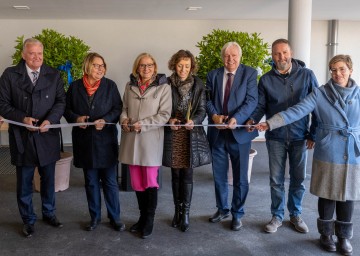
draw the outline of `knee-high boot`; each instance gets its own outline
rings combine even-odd
[[[145,191],[136,191],[136,195],[140,212],[140,216],[138,222],[131,226],[130,228],[130,232],[141,232],[143,229],[145,224],[146,216],[146,207],[147,199],[146,197],[147,195]]]
[[[351,239],[353,235],[353,224],[350,222],[335,221],[335,233],[338,238],[338,249],[341,254],[346,255],[352,255],[353,249],[349,239]]]
[[[336,251],[336,246],[334,241],[332,237],[334,234],[334,220],[325,220],[318,218],[317,221],[318,232],[321,234],[320,239],[320,243],[324,250],[325,249],[327,251],[332,252]]]
[[[157,205],[158,193],[158,189],[156,188],[150,188],[146,189],[147,196],[146,217],[145,224],[142,233],[142,238],[144,239],[148,237],[152,234],[155,214],[156,209]]]
[[[175,211],[174,215],[171,226],[175,228],[179,227],[181,219],[182,209],[182,203],[180,187],[180,183],[178,182],[172,182],[173,201],[174,201]]]
[[[193,184],[183,184],[183,202],[182,209],[183,207],[181,226],[181,230],[184,232],[188,230],[189,230],[189,213],[191,204],[193,188]]]

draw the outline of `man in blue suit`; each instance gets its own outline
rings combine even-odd
[[[225,218],[229,217],[231,211],[233,218],[231,224],[231,230],[238,231],[242,226],[241,218],[244,214],[244,206],[248,192],[249,187],[248,178],[248,169],[249,155],[251,147],[251,140],[259,134],[255,131],[250,133],[243,127],[237,127],[237,125],[243,125],[257,106],[258,100],[257,77],[257,71],[250,67],[240,64],[242,53],[241,47],[235,42],[228,42],[222,47],[221,54],[224,65],[225,66],[208,72],[206,85],[210,95],[207,102],[207,110],[209,118],[209,124],[214,124],[219,126],[208,127],[208,137],[211,149],[213,174],[214,178],[217,211],[213,216],[209,218],[210,222],[215,223],[220,221]],[[231,160],[233,175],[233,196],[230,210],[227,202],[228,194],[228,183],[227,174],[229,166],[229,155]]]

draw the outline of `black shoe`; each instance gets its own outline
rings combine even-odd
[[[231,224],[231,230],[235,231],[239,231],[240,230],[242,226],[242,223],[240,219],[241,218],[237,218],[233,217]]]
[[[216,223],[230,216],[230,212],[223,213],[218,210],[213,216],[209,218],[209,222]]]
[[[91,220],[91,221],[88,226],[87,225],[85,229],[88,231],[92,231],[96,229],[98,224],[101,222],[97,220]]]
[[[353,251],[353,249],[349,239],[343,238],[339,238],[338,236],[338,251],[343,255],[347,255],[345,256],[352,255]]]
[[[63,227],[63,224],[59,221],[55,215],[50,217],[46,216],[43,216],[43,221],[44,221],[48,224],[54,227],[61,228]]]
[[[110,225],[117,231],[124,231],[125,229],[125,224],[122,223],[118,221],[119,222],[112,220],[110,220]]]
[[[22,231],[26,238],[30,238],[33,235],[35,231],[34,229],[34,225],[32,224],[24,224],[23,229]]]
[[[321,247],[327,251],[331,252],[335,252],[336,250],[336,246],[334,241],[332,237],[332,235],[321,235],[320,237],[320,241]]]
[[[144,225],[140,219],[139,221],[131,226],[129,230],[130,232],[135,233],[142,232],[142,231],[144,227]]]

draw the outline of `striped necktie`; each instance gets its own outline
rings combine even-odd
[[[32,76],[32,81],[33,85],[35,85],[38,79],[39,72],[35,71],[30,72],[32,73],[33,77]]]

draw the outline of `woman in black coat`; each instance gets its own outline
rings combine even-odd
[[[203,126],[194,126],[202,123],[206,115],[206,104],[205,87],[200,79],[192,74],[196,70],[196,65],[194,57],[192,53],[186,50],[180,50],[172,56],[169,62],[169,68],[174,73],[168,78],[168,82],[171,86],[172,90],[172,114],[169,121],[170,127],[165,127],[165,131],[163,161],[163,165],[171,167],[173,196],[175,207],[175,214],[172,223],[172,227],[179,227],[184,232],[189,229],[189,212],[191,203],[193,187],[193,168],[203,165],[211,163],[211,156],[209,146]],[[180,123],[185,126],[179,126]]]
[[[117,181],[118,149],[118,132],[115,124],[119,121],[119,117],[122,109],[122,101],[116,84],[111,80],[104,77],[106,70],[106,64],[103,57],[96,53],[89,53],[84,60],[83,69],[84,77],[71,84],[67,93],[67,102],[64,116],[69,123],[76,123],[95,122],[95,125],[74,127],[72,131],[73,150],[74,158],[74,165],[79,168],[83,168],[86,192],[91,220],[86,230],[91,231],[95,229],[101,220],[101,205],[100,180],[103,189],[104,197],[111,226],[117,231],[121,231],[125,229],[125,225],[120,222],[120,209],[118,185]]]

